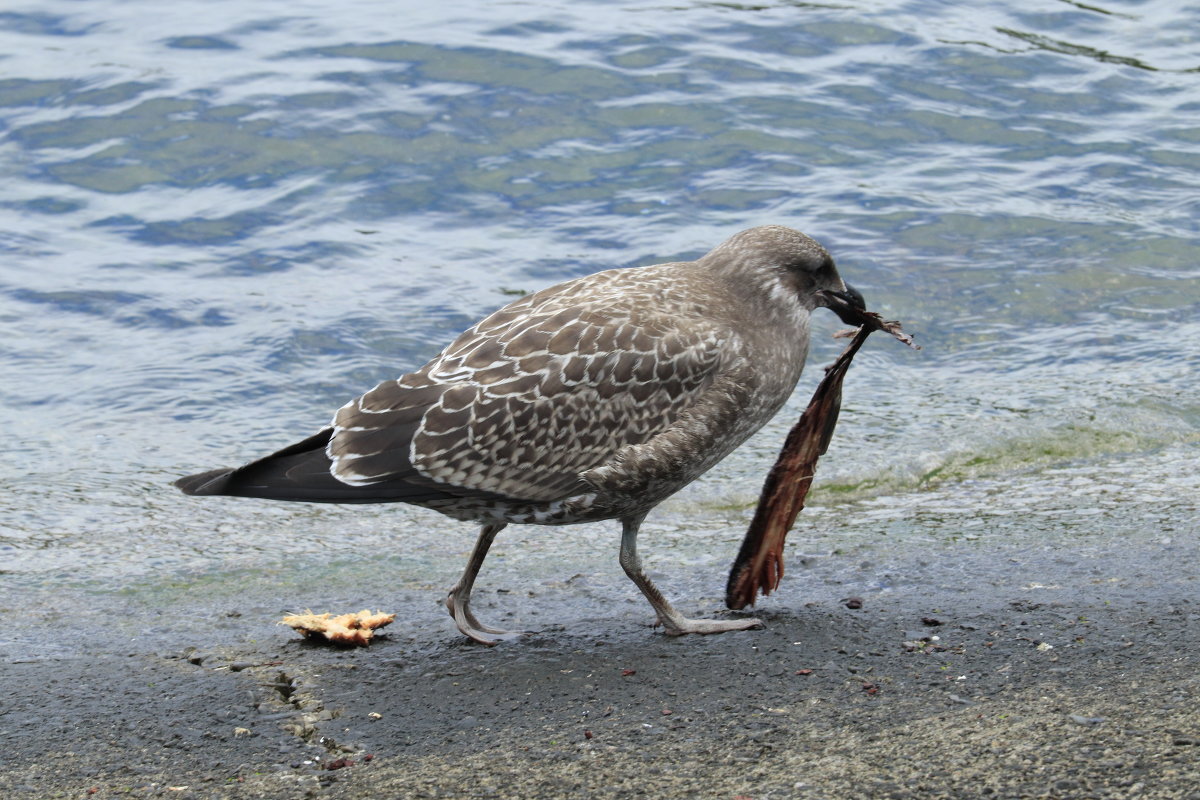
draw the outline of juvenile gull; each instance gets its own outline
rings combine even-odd
[[[482,526],[465,571],[444,601],[462,634],[487,645],[509,633],[480,623],[469,608],[473,583],[495,536],[509,523],[557,525],[611,519],[622,521],[620,564],[652,605],[667,634],[713,633],[761,626],[757,619],[693,620],[679,614],[644,573],[635,545],[640,524],[652,508],[711,468],[766,423],[791,396],[806,360],[810,311],[827,306],[852,323],[851,308],[863,308],[862,297],[842,281],[830,255],[815,240],[784,226],[764,226],[742,231],[696,261],[603,271],[522,297],[471,327],[422,369],[382,383],[337,411],[330,426],[308,439],[237,469],[220,469],[179,479],[175,484],[187,494],[243,496],[296,501],[343,503],[409,502]]]

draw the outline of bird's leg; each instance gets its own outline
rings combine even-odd
[[[483,524],[465,570],[459,580],[449,592],[444,603],[460,631],[471,639],[489,646],[495,645],[500,639],[487,635],[491,634],[500,637],[512,635],[512,632],[490,627],[479,622],[470,609],[470,597],[475,579],[483,563],[495,537],[508,523]]]
[[[713,620],[708,619],[696,620],[686,618],[673,608],[645,573],[636,549],[636,541],[640,525],[645,515],[622,519],[623,528],[619,561],[625,572],[638,587],[653,607],[667,634],[671,635],[698,634],[708,634],[764,627],[759,619]]]

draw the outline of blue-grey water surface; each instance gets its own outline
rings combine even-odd
[[[450,584],[474,535],[469,527],[411,507],[320,507],[180,496],[168,483],[181,474],[246,461],[316,431],[347,398],[421,364],[459,331],[519,293],[601,269],[697,256],[745,226],[790,224],[823,241],[874,308],[902,320],[924,347],[919,353],[874,336],[851,370],[840,427],[792,546],[826,553],[855,538],[1037,536],[1059,545],[1100,532],[1160,537],[1194,535],[1200,480],[1200,10],[1162,1],[876,2],[482,2],[478,3],[18,1],[0,11],[0,398],[8,428],[0,473],[0,569],[9,588],[104,586],[380,554],[436,585]],[[719,587],[776,448],[839,345],[833,315],[820,315],[807,376],[789,407],[757,438],[649,520],[645,548],[650,561]],[[554,579],[615,565],[616,533],[611,525],[506,531],[497,562]]]

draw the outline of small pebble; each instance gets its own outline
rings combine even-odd
[[[1089,717],[1070,713],[1069,718],[1077,724],[1087,726],[1097,725],[1106,721],[1107,717]]]

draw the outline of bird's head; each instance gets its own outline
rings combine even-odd
[[[846,324],[859,325],[866,307],[862,294],[843,281],[831,256],[818,242],[802,233],[784,226],[768,225],[745,230],[733,236],[701,259],[732,278],[734,282],[743,281],[778,302],[810,311],[818,306],[833,310]]]

